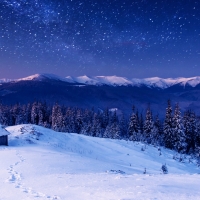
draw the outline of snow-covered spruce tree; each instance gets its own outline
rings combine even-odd
[[[44,114],[43,118],[44,116],[43,121],[43,126],[47,128],[50,128],[51,126],[51,122],[49,120],[51,115],[52,109],[51,107],[46,104],[46,102],[44,102],[43,105],[43,113],[44,111],[43,115]]]
[[[106,138],[117,139],[121,139],[121,131],[118,123],[114,122],[116,123],[112,123],[108,125],[104,133],[103,137]]]
[[[14,111],[13,106],[3,106],[0,112],[1,112],[0,114],[1,120],[1,124],[3,125],[7,125],[11,126],[16,124],[15,123],[16,120]],[[4,119],[7,123],[8,124],[3,124]]]
[[[22,120],[22,115],[21,108],[19,104],[15,104],[14,107],[13,105],[10,111],[11,116],[12,120],[12,124],[15,125],[21,124]]]
[[[21,105],[21,116],[19,120],[18,118],[18,123],[21,124],[27,124],[28,122],[26,111],[27,109],[27,105],[23,105],[22,107]]]
[[[84,110],[82,121],[82,128],[80,134],[87,135],[89,135],[91,131],[92,124],[93,118],[93,114],[90,110],[86,109],[87,110]]]
[[[115,139],[121,139],[122,138],[121,133],[121,132],[120,128],[119,123],[113,123],[112,128],[112,133],[113,131],[112,138]]]
[[[38,104],[39,103],[35,102],[32,104],[31,115],[31,124],[36,124],[37,126],[39,121],[38,108]]]
[[[144,121],[142,113],[141,112],[139,119],[139,130],[142,137],[144,130]]]
[[[68,107],[66,111],[65,112],[64,119],[63,119],[64,121],[66,133],[67,132],[75,133],[76,129],[75,126],[75,122],[76,114],[75,109]]]
[[[139,124],[137,116],[135,112],[134,111],[135,108],[133,106],[133,111],[129,121],[128,132],[128,134],[129,140],[134,141],[138,141],[140,140],[139,131]]]
[[[38,119],[39,117],[38,121],[38,125],[43,126],[44,124],[45,110],[45,108],[44,108],[42,103],[40,101],[38,104]]]
[[[25,117],[24,119],[25,114],[24,116],[25,108],[25,106],[19,105],[18,106],[18,114],[16,116],[16,120],[15,124],[17,125],[25,123]]]
[[[94,137],[102,137],[102,134],[101,123],[99,119],[99,117],[97,113],[94,113],[93,119],[93,123],[91,128],[91,132],[90,135]]]
[[[127,122],[124,116],[124,115],[123,113],[120,119],[119,124],[121,135],[121,136],[123,139],[127,139],[128,138],[127,133],[127,128],[128,130],[127,123]]]
[[[173,139],[172,144],[173,142],[174,147],[173,149],[179,152],[185,153],[186,151],[186,141],[185,134],[183,128],[182,120],[181,118],[181,114],[178,103],[177,103],[175,107],[174,115],[173,120]]]
[[[26,118],[26,123],[31,123],[31,114],[32,106],[29,102],[26,106],[26,109],[24,114],[25,120]]]
[[[52,109],[52,129],[56,131],[60,131],[62,130],[63,120],[63,116],[60,105],[56,104],[55,104]]]
[[[195,113],[189,110],[190,111],[186,111],[184,114],[183,122],[185,135],[186,137],[186,153],[194,153],[195,149],[195,138],[197,134],[197,126]]]
[[[148,107],[146,112],[146,116],[145,118],[143,132],[144,138],[143,140],[149,144],[151,144],[153,140],[153,134],[152,136],[153,132],[152,134],[153,130],[153,123],[152,116],[151,112],[150,107]]]
[[[198,159],[198,163],[200,167],[200,119],[196,120],[198,121],[197,124],[197,132],[195,138],[195,153]]]
[[[75,122],[75,132],[79,134],[81,131],[83,124],[83,118],[81,109],[77,109],[76,113]]]
[[[168,105],[166,109],[166,112],[165,119],[163,127],[164,139],[164,144],[166,148],[172,149],[174,148],[173,141],[173,124],[172,109],[170,100],[168,100]]]
[[[103,137],[106,138],[113,138],[113,135],[114,133],[117,120],[116,110],[112,115],[112,112],[109,113],[109,121],[107,126],[104,132]]]
[[[111,119],[109,125],[107,127],[105,132],[108,132],[109,138],[116,139],[120,139],[121,137],[121,131],[119,125],[119,121],[116,113],[116,109],[113,113],[113,116],[112,114]]]
[[[163,133],[162,126],[160,122],[160,120],[158,116],[159,115],[156,115],[153,126],[152,135],[152,141],[151,143],[156,146],[160,146],[161,145],[162,147],[163,143]]]
[[[109,123],[110,119],[110,114],[112,113],[110,113],[108,108],[107,108],[103,111],[102,118],[102,127],[104,130],[104,132]]]

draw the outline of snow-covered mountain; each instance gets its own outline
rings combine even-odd
[[[4,79],[0,79],[0,83],[6,83],[10,82],[15,81],[15,79],[11,79],[3,78]]]
[[[187,155],[181,163],[173,158],[174,154],[177,158],[181,156],[173,151],[136,142],[91,137],[72,133],[62,133],[58,132],[34,125],[19,125],[5,128],[11,133],[9,137],[9,147],[0,146],[0,199],[5,200],[39,199],[62,200],[70,199],[81,200],[96,199],[94,200],[129,199],[141,200],[154,199],[170,200],[174,199],[185,200],[191,199],[198,200],[200,195],[199,170],[196,164],[196,160]],[[161,166],[166,163],[169,174],[162,174]],[[140,151],[142,147],[144,151]],[[145,170],[147,174],[143,174]]]
[[[156,77],[140,79],[135,78],[129,79],[124,77],[112,76],[85,76],[87,75],[76,77],[69,76],[65,77],[61,77],[53,74],[34,74],[36,75],[29,76],[27,77],[14,80],[8,79],[2,79],[1,78],[0,83],[14,81],[18,82],[21,81],[29,81],[34,80],[32,81],[52,80],[57,80],[66,82],[71,83],[89,85],[96,85],[101,86],[99,85],[118,86],[138,86],[138,87],[142,86],[146,86],[152,88],[152,87],[164,89],[168,88],[172,86],[177,85],[185,86],[187,85],[193,87],[197,86],[200,82],[200,78],[199,76],[188,78],[178,77],[180,78],[162,78]]]
[[[99,76],[91,77],[87,76],[73,77],[68,76],[63,78],[52,74],[37,74],[35,75],[16,80],[12,80],[12,82],[6,81],[0,84],[0,101],[6,104],[14,104],[18,102],[22,104],[25,104],[36,101],[46,101],[47,103],[54,104],[55,102],[59,102],[64,105],[68,106],[86,108],[90,108],[92,107],[103,110],[107,108],[115,108],[129,115],[133,104],[144,114],[148,104],[150,104],[153,113],[157,113],[164,117],[165,114],[165,110],[168,99],[171,99],[173,105],[178,102],[183,113],[187,109],[193,110],[198,114],[200,114],[200,77],[168,79],[163,79],[158,77],[142,79],[128,79],[123,77],[111,76]]]
[[[131,79],[125,78],[126,77],[110,76],[96,76],[90,77],[86,76],[72,77],[67,76],[69,77],[66,77],[67,81],[74,83],[80,83],[88,85],[100,85],[119,86],[140,86],[155,87],[164,89],[172,86],[175,85],[179,84],[183,86],[188,85],[194,87],[199,84],[200,84],[200,78],[199,76],[195,77],[187,78],[180,77],[182,78],[165,78],[167,79],[156,77],[140,79],[135,78]]]

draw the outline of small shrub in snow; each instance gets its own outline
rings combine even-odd
[[[145,151],[145,149],[142,145],[141,150],[141,151]]]
[[[121,174],[125,174],[125,172],[121,170],[110,170],[111,173]]]
[[[163,164],[161,168],[161,169],[163,173],[164,174],[168,174],[168,169],[166,165],[167,164]]]

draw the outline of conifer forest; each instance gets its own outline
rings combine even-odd
[[[159,119],[159,115],[153,116],[150,106],[148,106],[145,116],[137,111],[138,108],[132,107],[132,113],[128,117],[121,114],[117,114],[116,110],[112,111],[108,109],[95,111],[94,109],[85,109],[62,106],[57,103],[52,106],[42,102],[36,102],[23,105],[18,104],[12,105],[6,105],[0,104],[0,125],[9,126],[23,124],[34,124],[55,130],[55,131],[82,134],[94,137],[117,139],[123,139],[131,141],[141,142],[157,146],[162,146],[176,151],[179,153],[196,155],[198,158],[200,155],[200,118],[196,115],[194,111],[188,110],[182,113],[178,103],[173,110],[170,100],[166,103],[166,113],[163,120]]]

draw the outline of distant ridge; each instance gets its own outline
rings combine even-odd
[[[16,82],[23,81],[32,81],[53,80],[62,81],[70,83],[81,84],[90,85],[94,85],[101,86],[99,85],[118,86],[138,86],[136,87],[146,86],[150,88],[155,87],[153,88],[158,88],[165,89],[175,85],[179,85],[184,86],[188,85],[192,87],[194,87],[200,84],[200,76],[199,76],[188,78],[181,77],[177,78],[162,78],[156,77],[140,79],[135,78],[129,79],[125,77],[111,76],[89,76],[83,75],[85,76],[71,77],[73,76],[62,77],[52,74],[36,74],[24,78],[16,79],[0,79],[0,83],[10,82],[12,81]]]

